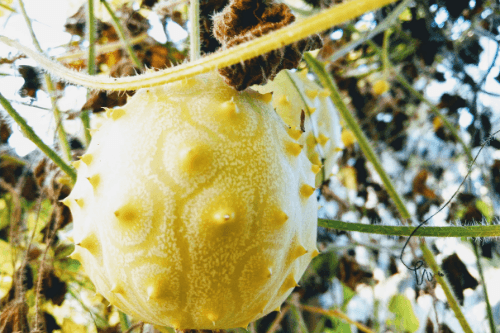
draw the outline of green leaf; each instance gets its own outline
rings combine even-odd
[[[488,222],[491,222],[492,219],[494,214],[493,207],[487,203],[481,200],[477,200],[476,203],[476,207],[485,217]]]
[[[419,323],[418,319],[415,314],[412,307],[411,301],[402,294],[395,294],[391,299],[389,303],[389,310],[395,314],[395,319],[389,319],[387,324],[395,326],[398,331],[409,332],[415,332],[419,327]]]

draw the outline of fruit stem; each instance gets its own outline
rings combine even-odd
[[[89,75],[96,75],[95,60],[95,55],[96,33],[95,25],[94,4],[94,0],[88,0],[86,8],[86,23],[87,29],[86,33],[89,44],[88,53],[87,66],[87,70]],[[85,139],[87,147],[90,143],[91,139],[90,130],[90,116],[89,114],[90,110],[82,110],[80,117],[82,121]],[[87,91],[87,98],[91,97],[90,96],[90,90]]]
[[[200,14],[199,0],[190,0],[189,18],[190,24],[190,61],[194,61],[200,58]]]
[[[106,0],[100,0],[102,4],[103,4],[110,15],[112,19],[112,24],[116,31],[120,39],[128,53],[132,61],[137,68],[142,69],[142,64],[140,60],[139,60],[127,38],[126,33],[120,22],[118,18]]]
[[[29,139],[48,157],[68,175],[72,180],[74,184],[77,176],[75,170],[66,163],[57,153],[44,143],[41,139],[27,123],[23,117],[13,108],[7,99],[0,93],[0,103],[7,112],[13,119],[17,123],[20,128],[22,133]]]
[[[47,92],[49,96],[51,101],[52,109],[55,120],[56,126],[56,130],[58,134],[59,140],[60,145],[63,152],[63,156],[67,162],[72,161],[71,150],[62,122],[62,119],[59,110],[57,106],[57,100],[56,96],[53,82],[48,74],[44,74],[44,78],[46,83]],[[23,16],[25,20],[30,33],[34,44],[39,53],[43,53],[42,49],[34,33],[31,22],[26,12],[24,4],[22,0],[18,0],[19,5]]]
[[[15,48],[34,59],[41,67],[71,83],[95,89],[110,90],[116,91],[135,90],[146,87],[162,85],[182,79],[191,77],[217,69],[229,66],[269,52],[310,36],[359,16],[367,12],[375,10],[395,1],[396,0],[352,0],[332,7],[311,17],[285,27],[258,38],[223,51],[214,53],[200,59],[178,66],[159,71],[147,73],[140,75],[120,78],[102,77],[92,77],[67,68],[5,36],[0,36],[0,42]]]

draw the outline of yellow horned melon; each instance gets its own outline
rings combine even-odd
[[[341,128],[337,111],[329,97],[329,93],[326,89],[322,89],[315,83],[307,78],[307,69],[299,72],[293,72],[289,70],[282,70],[275,78],[264,86],[254,87],[261,93],[272,93],[272,104],[285,123],[291,127],[289,131],[295,134],[301,144],[306,145],[306,153],[311,162],[317,165],[324,165],[326,178],[328,178],[337,159]],[[302,136],[300,130],[302,109],[305,113],[304,127],[306,132]]]
[[[225,85],[218,75],[212,73],[158,87],[139,90],[124,107],[107,110],[108,118],[95,134],[86,154],[77,162],[78,176],[74,189],[64,202],[70,207],[74,220],[74,238],[77,245],[72,257],[79,260],[100,294],[126,313],[146,322],[183,329],[220,329],[241,327],[277,309],[292,291],[312,258],[316,255],[317,203],[314,194],[314,167],[302,151],[302,146],[287,133],[286,126],[272,108],[266,96],[250,90],[239,92]]]

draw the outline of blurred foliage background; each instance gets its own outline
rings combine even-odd
[[[471,175],[452,202],[427,223],[436,226],[482,224],[497,224],[500,212],[500,141],[493,134],[500,129],[500,79],[498,54],[500,49],[500,4],[498,0],[404,0],[323,32],[323,49],[312,53],[324,64],[339,86],[344,100],[374,147],[397,190],[403,197],[415,223],[420,223],[435,213],[452,196],[467,173],[471,160],[486,140],[487,145],[472,167]],[[69,179],[37,149],[25,144],[15,123],[3,111],[0,121],[0,332],[166,332],[172,330],[141,323],[122,313],[96,292],[77,261],[66,257],[73,251],[71,214],[60,202],[71,191]],[[406,238],[364,234],[319,228],[318,239],[321,255],[315,259],[280,312],[274,312],[250,325],[250,332],[463,332],[435,279],[420,281],[398,260]],[[183,1],[109,1],[135,57],[122,46],[119,33],[106,8],[96,1],[96,63],[89,68],[87,52],[85,1],[66,1],[65,44],[44,48],[46,53],[71,68],[93,74],[119,77],[135,75],[147,69],[162,69],[187,61],[187,3]],[[73,161],[84,154],[90,136],[86,128],[98,126],[103,110],[124,104],[133,91],[125,93],[88,92],[54,80],[51,88],[38,67],[13,49],[4,48],[0,55],[0,90],[50,145]],[[496,239],[428,239],[428,243],[447,277],[473,332],[499,331],[500,319],[500,292],[496,285],[500,279],[500,247]],[[400,225],[398,212],[372,166],[363,154],[350,130],[343,128],[336,166],[324,174],[318,192],[321,218],[371,224]],[[224,7],[228,1],[201,0],[202,51],[207,54],[221,46],[211,35],[211,15]],[[2,0],[0,4],[0,32],[8,37],[22,21],[22,10],[18,2]],[[297,17],[308,17],[343,0],[291,0],[286,2]],[[32,7],[43,8],[44,1],[26,1],[28,16]],[[418,260],[408,248],[402,258],[408,263]],[[62,131],[67,140],[66,148],[55,139]],[[49,120],[50,126],[37,127],[38,119]],[[317,79],[310,70],[309,79]]]

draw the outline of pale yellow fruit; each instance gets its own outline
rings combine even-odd
[[[332,169],[338,158],[338,148],[340,144],[340,134],[341,128],[338,113],[329,96],[329,92],[307,78],[307,71],[294,72],[287,70],[283,70],[274,79],[264,86],[254,88],[263,93],[272,93],[272,100],[273,106],[286,124],[291,127],[290,132],[295,133],[299,143],[306,145],[306,153],[310,161],[316,165],[324,165],[326,178],[330,176]],[[301,134],[300,127],[302,109],[306,114],[304,125],[305,133]]]
[[[72,256],[80,261],[99,293],[126,313],[146,322],[183,329],[220,329],[242,327],[278,308],[294,288],[311,260],[316,255],[317,201],[314,195],[314,168],[302,150],[302,146],[287,133],[286,127],[263,95],[253,91],[238,92],[225,85],[218,75],[212,73],[160,87],[139,90],[122,108],[108,110],[108,119],[94,135],[88,151],[77,164],[79,177],[72,192],[65,202],[73,213],[76,249]]]

